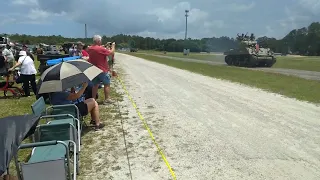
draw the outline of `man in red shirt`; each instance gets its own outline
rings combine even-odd
[[[103,71],[103,73],[102,73],[94,79],[93,80],[94,87],[92,89],[92,97],[96,97],[98,90],[100,82],[103,82],[104,86],[104,91],[105,97],[104,104],[114,103],[113,102],[109,97],[110,91],[110,75],[108,74],[109,68],[108,61],[107,63],[106,57],[115,53],[115,43],[112,43],[112,47],[111,50],[108,50],[102,46],[101,47],[102,41],[102,37],[98,35],[94,35],[93,40],[94,44],[88,48],[89,59],[88,61]]]

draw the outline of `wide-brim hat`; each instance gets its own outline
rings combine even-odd
[[[20,51],[19,54],[19,56],[26,56],[27,55],[26,51]]]

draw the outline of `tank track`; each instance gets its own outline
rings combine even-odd
[[[272,60],[259,58],[259,61],[256,57],[249,55],[228,55],[226,56],[225,57],[225,61],[229,66],[246,67],[271,67],[275,64],[276,60],[273,56],[273,58]]]

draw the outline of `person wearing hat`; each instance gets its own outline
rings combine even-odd
[[[37,72],[35,66],[34,61],[28,56],[26,51],[20,51],[19,54],[20,57],[19,57],[18,61],[13,67],[9,69],[9,71],[13,71],[15,68],[20,66],[20,72],[21,80],[23,84],[23,89],[25,93],[25,96],[30,96],[29,83],[30,81],[34,94],[36,94],[37,93],[36,80],[35,76]]]
[[[29,52],[31,51],[29,51],[27,46],[24,44],[22,47],[22,51],[26,51],[28,57],[29,56],[34,62],[34,56],[32,55],[33,54]]]
[[[83,43],[79,41],[78,43],[77,41],[77,45],[76,48],[73,53],[73,56],[81,56],[82,58],[82,51],[84,43],[83,45]]]

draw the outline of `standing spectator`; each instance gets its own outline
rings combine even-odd
[[[87,51],[88,48],[85,44],[84,46],[83,44],[81,52],[82,54],[82,59],[89,60],[89,55]]]
[[[109,66],[109,70],[110,74],[112,73],[113,69],[114,61],[114,57],[115,53],[111,54],[107,57],[108,64]],[[110,49],[112,48],[110,44],[107,48],[108,50],[112,50]]]
[[[34,57],[30,52],[27,46],[25,45],[22,46],[22,51],[26,51],[28,57],[29,56],[34,62]]]
[[[12,67],[13,67],[14,61],[14,56],[11,50],[8,50],[11,48],[10,45],[6,45],[6,46],[2,52],[2,56],[4,56],[6,64],[6,66],[8,69]]]
[[[26,51],[20,51],[19,56],[20,56],[18,61],[13,67],[9,69],[9,71],[13,71],[16,67],[21,66],[20,69],[20,74],[23,85],[23,89],[25,93],[25,96],[30,96],[29,83],[30,81],[31,83],[32,89],[35,95],[37,93],[37,89],[36,85],[35,76],[37,72],[34,63],[34,61],[28,56],[27,55]]]
[[[73,43],[72,45],[69,49],[69,56],[74,56],[75,45]]]
[[[77,46],[75,50],[74,51],[73,56],[82,56],[80,57],[84,56],[82,54],[83,45],[85,45],[83,43],[79,41],[77,44]]]
[[[84,57],[88,57],[89,58],[88,50],[88,46],[86,45],[84,45],[82,51],[83,58]]]
[[[88,50],[89,55],[89,59],[88,61],[102,70],[103,72],[92,81],[94,85],[92,89],[92,97],[96,97],[98,90],[100,82],[103,82],[104,86],[104,89],[105,99],[103,103],[104,104],[114,103],[113,102],[109,97],[110,93],[110,75],[108,74],[109,68],[106,58],[111,54],[114,54],[115,48],[115,43],[112,43],[112,47],[111,50],[108,50],[102,46],[101,47],[102,41],[102,37],[99,35],[95,35],[93,38],[93,43],[94,43]]]

